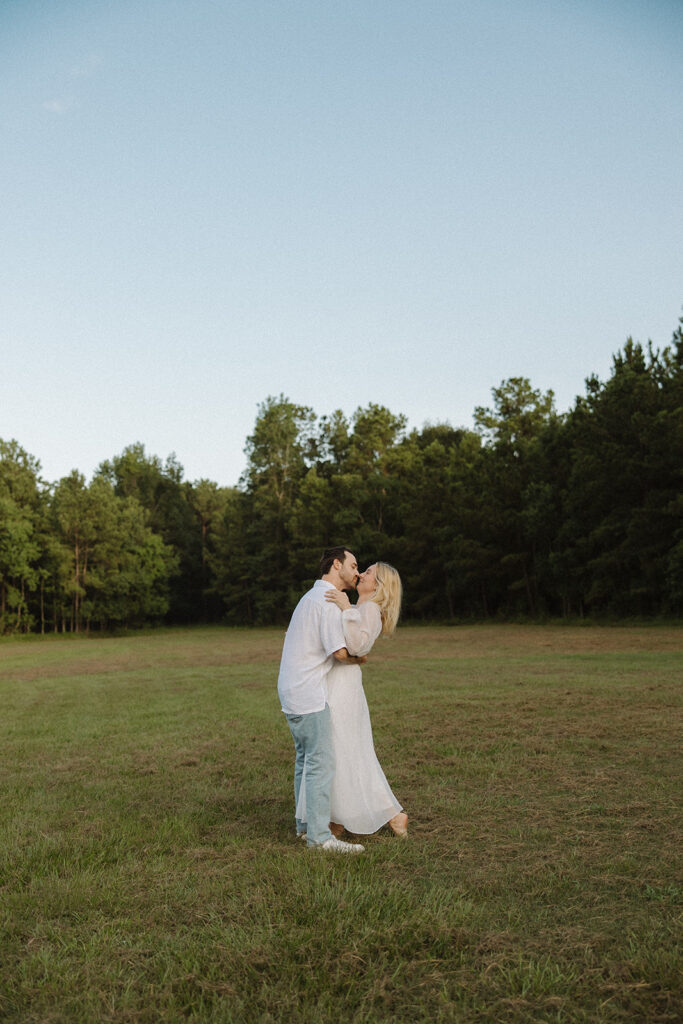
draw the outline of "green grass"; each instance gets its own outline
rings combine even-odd
[[[378,754],[393,788],[410,815],[410,838],[404,842],[383,831],[368,839],[366,855],[349,859],[308,852],[294,836],[291,782],[293,747],[274,692],[282,632],[217,629],[177,630],[116,639],[48,638],[0,644],[0,1021],[27,1024],[296,1021],[371,1024],[382,1021],[527,1022],[674,1022],[682,1017],[679,946],[682,892],[676,863],[681,837],[677,816],[683,631],[672,628],[481,627],[401,628],[392,642],[378,642],[364,674]]]

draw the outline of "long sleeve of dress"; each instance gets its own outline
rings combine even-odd
[[[377,604],[373,601],[367,601],[342,612],[342,623],[347,650],[353,656],[363,656],[369,652],[381,631],[381,616]]]

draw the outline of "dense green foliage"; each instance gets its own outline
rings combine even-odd
[[[188,483],[173,456],[164,464],[138,443],[100,466],[89,486],[77,471],[50,487],[40,479],[40,464],[14,441],[0,443],[0,631],[60,631],[135,625],[150,621],[264,624],[286,621],[301,591],[314,576],[321,548],[333,543],[347,543],[362,565],[378,558],[398,566],[406,584],[405,615],[412,618],[675,615],[683,609],[683,321],[662,353],[629,341],[615,357],[609,381],[588,378],[585,393],[567,414],[556,414],[552,392],[540,393],[524,378],[511,378],[492,390],[492,408],[476,408],[474,431],[437,423],[406,433],[406,419],[375,403],[357,410],[350,421],[339,411],[321,417],[281,396],[263,401],[245,449],[248,465],[238,488],[221,488],[209,480]]]

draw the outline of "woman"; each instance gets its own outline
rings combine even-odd
[[[406,836],[408,818],[391,790],[375,753],[368,707],[363,688],[360,665],[335,664],[327,676],[333,745],[335,754],[335,771],[331,795],[331,829],[337,836],[345,829],[355,834],[371,834],[387,823],[397,835]],[[325,596],[342,608],[342,619],[347,649],[353,656],[362,656],[369,652],[380,633],[389,636],[393,634],[400,610],[401,584],[398,572],[387,563],[377,562],[361,574],[357,582],[358,602],[352,607],[346,594],[332,587]],[[305,787],[302,785],[297,817],[305,822]]]

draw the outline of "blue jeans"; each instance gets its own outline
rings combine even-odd
[[[329,826],[331,784],[334,772],[334,757],[332,743],[329,707],[327,703],[323,711],[302,715],[285,715],[295,744],[296,756],[294,772],[294,786],[295,808],[298,802],[305,764],[305,787],[307,823],[296,818],[297,832],[307,831],[307,846],[317,845],[332,837]]]

